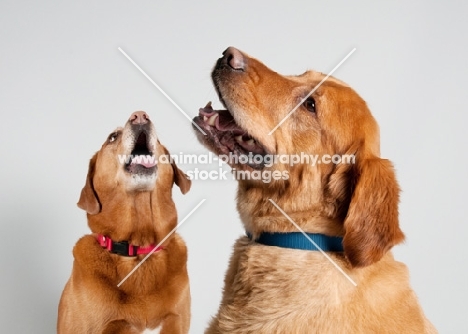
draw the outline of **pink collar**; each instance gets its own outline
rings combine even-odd
[[[106,236],[97,233],[97,240],[100,246],[106,249],[110,252],[116,254],[129,257],[136,256],[142,254],[148,254],[152,252],[156,252],[165,248],[161,246],[156,248],[156,245],[150,245],[146,247],[138,246],[129,244],[127,241],[116,242]]]

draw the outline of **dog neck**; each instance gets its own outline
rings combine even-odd
[[[342,222],[338,219],[332,219],[321,216],[314,216],[308,212],[288,213],[288,218],[278,212],[280,215],[275,215],[251,217],[248,219],[242,220],[246,230],[256,238],[262,233],[266,232],[277,233],[301,232],[289,219],[293,220],[295,224],[299,226],[301,230],[310,233],[322,234],[330,236],[335,236],[342,237],[344,234],[344,228]]]
[[[175,227],[177,216],[170,209],[171,205],[174,206],[173,202],[158,198],[157,192],[135,192],[128,194],[113,193],[113,200],[106,201],[107,206],[103,207],[101,212],[96,215],[88,215],[88,223],[93,233],[104,235],[118,242],[124,241],[136,246],[147,246],[156,244],[160,240],[171,230],[173,224]],[[165,203],[163,207],[160,203]]]
[[[294,211],[294,206],[289,205],[269,199],[263,203],[261,208],[257,206],[253,212],[248,210],[253,208],[248,201],[242,202],[240,197],[238,197],[238,208],[249,238],[253,241],[262,245],[314,251],[343,252],[343,240],[344,230],[342,221],[338,218],[334,219],[325,216],[322,205],[316,205],[310,204],[306,209]]]
[[[287,182],[273,184],[266,187],[261,184],[239,182],[237,197],[237,208],[245,229],[255,237],[264,232],[277,232],[281,233],[292,232],[300,232],[295,225],[299,226],[304,232],[324,234],[330,236],[344,236],[344,230],[343,221],[346,214],[345,203],[326,197],[322,189],[319,179],[305,185],[294,180]]]

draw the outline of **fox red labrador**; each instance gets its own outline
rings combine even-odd
[[[170,153],[157,139],[154,126],[145,112],[134,112],[123,128],[118,128],[110,134],[101,148],[91,159],[85,185],[77,205],[87,212],[88,224],[93,233],[80,238],[73,250],[74,260],[72,274],[64,289],[59,305],[57,330],[59,334],[100,333],[188,333],[190,318],[190,295],[187,271],[187,251],[184,241],[175,233],[158,246],[177,224],[177,213],[172,197],[172,187],[175,182],[184,194],[190,189],[191,183],[183,172],[174,164],[159,162],[171,160],[159,158]],[[153,253],[123,283],[121,282],[149,253]]]
[[[259,61],[232,47],[227,49],[214,67],[212,78],[221,102],[227,110],[214,110],[209,103],[193,121],[208,134],[197,132],[199,140],[210,150],[225,157],[238,177],[237,207],[246,232],[236,243],[226,276],[222,302],[206,333],[331,333],[436,333],[435,329],[426,318],[410,285],[407,267],[393,258],[390,249],[405,239],[398,222],[399,189],[391,161],[380,158],[378,126],[363,99],[348,85],[331,77],[318,86],[325,77],[321,72],[309,71],[297,76],[283,76],[271,70]],[[299,163],[290,157],[304,157]],[[305,157],[319,157],[313,161]],[[340,157],[355,157],[346,160]]]

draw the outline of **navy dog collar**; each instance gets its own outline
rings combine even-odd
[[[264,232],[254,241],[260,244],[285,248],[315,251],[320,251],[310,240],[312,240],[322,251],[329,252],[343,252],[342,237],[336,237],[315,233],[305,233],[307,237],[301,232],[276,233]],[[252,235],[247,232],[247,236],[252,240]]]

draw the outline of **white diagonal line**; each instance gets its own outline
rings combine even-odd
[[[354,286],[358,286],[357,285],[352,279],[352,278],[347,275],[339,265],[335,262],[309,237],[286,213],[271,199],[268,200],[288,219],[305,237],[328,259],[329,263],[330,262],[334,265],[336,269],[342,273]]]
[[[302,105],[308,97],[314,93],[339,67],[355,52],[356,48],[353,48],[340,62],[320,81],[318,85],[313,88],[307,95],[307,96],[302,99],[281,121],[267,134],[270,135],[280,126],[296,111],[298,107]]]
[[[116,286],[119,287],[137,270],[156,250],[185,222],[198,207],[200,207],[206,199],[203,199],[196,207],[191,210],[189,214],[183,219],[181,221],[172,231],[167,234],[165,238],[163,238],[157,246],[148,254],[142,259],[142,261],[137,264],[129,274],[124,278],[123,277],[122,281]]]
[[[136,64],[131,57],[129,57],[119,46],[118,49],[136,68],[154,85],[171,103],[189,120],[203,135],[207,134],[193,121],[191,117],[187,115],[175,101],[167,94],[163,91],[161,87],[152,80],[141,68],[141,67]]]

